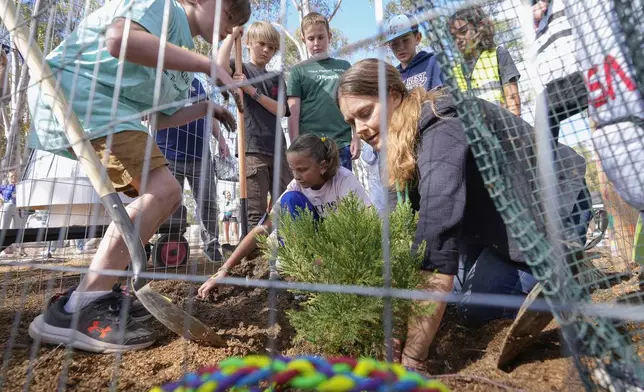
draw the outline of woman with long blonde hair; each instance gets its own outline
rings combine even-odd
[[[424,241],[427,245],[421,269],[426,278],[424,289],[447,293],[453,290],[455,275],[459,274],[459,257],[463,256],[466,271],[463,275],[462,292],[526,295],[537,281],[531,276],[517,245],[512,240],[484,185],[467,142],[463,126],[450,97],[438,90],[429,91],[419,88],[407,91],[397,70],[389,64],[385,64],[386,105],[378,99],[379,62],[375,59],[366,59],[355,64],[343,75],[337,91],[337,101],[345,119],[363,140],[379,151],[382,145],[381,129],[387,128],[387,160],[388,177],[383,181],[389,185],[395,205],[396,194],[406,194],[413,208],[419,215],[414,248]],[[427,358],[429,348],[445,311],[446,303],[437,303],[433,315],[415,317],[410,320],[401,358],[403,365],[416,368],[421,367]],[[509,129],[517,135],[529,136],[530,126],[519,118],[493,104],[477,99],[486,119]],[[514,317],[517,309],[469,305],[470,297],[467,293],[459,308],[468,323],[479,324],[498,318]],[[531,187],[524,166],[522,173],[512,180],[513,191],[530,196]],[[381,110],[386,110],[387,124],[381,124]]]

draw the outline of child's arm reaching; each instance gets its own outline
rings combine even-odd
[[[302,86],[299,67],[292,67],[287,85],[287,101],[290,112],[290,116],[288,120],[289,136],[291,144],[299,135],[300,133],[300,116],[302,100],[302,97],[305,96],[305,92]]]
[[[247,85],[242,87],[242,89],[251,99],[255,99],[259,103],[267,110],[277,117],[283,117],[286,113],[286,106],[282,105],[282,110],[280,114],[279,111],[280,107],[279,102],[263,94],[259,93],[255,87],[251,85]],[[232,79],[238,84],[246,83],[248,78],[242,73],[238,73],[236,72]],[[255,96],[256,92],[258,93],[256,98],[252,98]]]
[[[131,22],[129,31],[127,35],[127,41],[125,41],[125,31],[126,19],[117,17],[108,27],[106,33],[106,46],[110,55],[116,58],[120,58],[122,47],[125,47],[124,60],[156,69],[161,46],[160,38],[150,33],[137,23]],[[199,72],[210,75],[213,62],[205,56],[166,42],[165,47],[164,61],[162,65],[163,69],[191,72]],[[229,74],[220,66],[215,64],[216,77],[227,85],[232,85],[233,81]]]
[[[230,151],[222,131],[221,131],[219,122],[217,120],[213,120],[212,125],[212,134],[215,138],[217,140],[219,157],[224,158],[230,157]]]
[[[248,255],[257,248],[257,243],[256,236],[268,233],[271,229],[272,225],[269,217],[264,223],[253,228],[249,234],[245,236],[225,263],[219,269],[216,274],[206,281],[198,290],[198,296],[201,298],[206,298],[211,291],[215,288],[218,283],[217,280],[227,276],[229,270],[240,263],[242,259]]]
[[[169,116],[162,113],[157,113],[157,121],[156,128],[161,129],[180,126],[191,122],[207,115],[208,102],[201,102],[199,103],[182,108],[172,115]],[[213,116],[223,124],[227,128],[229,132],[234,132],[236,129],[236,121],[232,114],[225,108],[219,105],[213,104],[214,108]]]
[[[288,103],[290,111],[290,116],[288,120],[289,136],[291,143],[299,136],[299,126],[300,116],[301,98],[299,97],[288,97]]]

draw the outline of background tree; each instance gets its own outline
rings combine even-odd
[[[300,37],[299,22],[294,32],[290,31],[280,23],[280,10],[281,0],[251,0],[253,19],[273,21],[273,25],[285,35],[284,64],[289,67],[300,61],[307,59],[308,55],[306,48]],[[326,16],[329,20],[333,36],[331,50],[335,50],[347,43],[346,37],[339,29],[333,28],[333,19],[340,10],[343,0],[288,0],[286,3],[288,8],[294,7],[297,13],[300,23],[304,16],[313,11],[318,12]]]
[[[585,177],[589,190],[592,192],[600,191],[600,186],[599,175],[597,166],[596,162],[598,158],[595,154],[591,142],[584,143],[580,143],[573,147],[574,150],[583,157],[586,161],[586,172]]]
[[[23,154],[26,138],[30,125],[26,99],[27,87],[29,83],[27,69],[24,65],[22,56],[16,51],[11,43],[13,33],[0,26],[0,42],[8,51],[8,60],[5,90],[0,100],[0,125],[3,131],[0,135],[0,149],[2,156],[2,170],[19,167],[23,160]],[[58,45],[69,33],[75,29],[80,21],[100,5],[97,0],[75,1],[24,0],[20,2],[20,10],[26,26],[33,38],[45,55]]]

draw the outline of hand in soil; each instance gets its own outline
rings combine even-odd
[[[217,286],[218,280],[227,276],[227,273],[224,271],[219,271],[204,283],[201,286],[198,290],[197,296],[202,299],[206,299],[211,291]]]

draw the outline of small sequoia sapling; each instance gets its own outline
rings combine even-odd
[[[278,231],[284,246],[278,246],[279,271],[284,278],[300,282],[384,287],[384,264],[381,238],[382,222],[374,208],[365,206],[355,195],[350,195],[337,204],[320,222],[315,222],[310,211],[300,212],[300,216],[294,219],[286,212],[280,212]],[[384,351],[383,298],[348,294],[307,292],[299,310],[291,310],[288,315],[291,323],[297,331],[296,341],[306,341],[314,345],[316,350],[327,355],[343,355],[380,357]],[[418,273],[425,248],[424,242],[415,253],[411,250],[417,218],[408,204],[400,204],[390,215],[390,253],[392,286],[401,289],[417,289],[420,285],[422,276]],[[394,336],[404,340],[407,320],[413,312],[428,312],[432,309],[417,309],[410,300],[394,299],[393,305]],[[278,243],[263,237],[260,243],[267,257],[271,254],[270,245]]]

